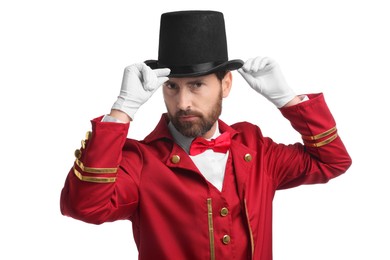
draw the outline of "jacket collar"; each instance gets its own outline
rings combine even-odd
[[[233,161],[234,161],[233,166],[234,167],[237,180],[237,186],[240,198],[244,200],[245,194],[245,186],[249,174],[252,170],[255,162],[251,159],[247,160],[248,155],[256,159],[256,151],[243,144],[239,136],[240,132],[229,126],[222,121],[218,120],[220,133],[229,132],[232,137],[231,150]],[[173,145],[172,149],[166,159],[166,166],[174,168],[182,168],[196,172],[198,171],[195,165],[192,161],[189,156],[185,156],[187,153],[178,145]],[[164,113],[156,127],[144,140],[145,143],[149,143],[160,140],[169,140],[173,143],[175,143],[174,139],[168,127],[169,119],[166,113]],[[178,155],[180,159],[180,163],[174,163],[171,158]]]

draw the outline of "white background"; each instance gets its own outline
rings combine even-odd
[[[229,53],[229,58],[245,60],[255,56],[269,56],[278,61],[290,86],[298,93],[310,93],[323,92],[336,120],[339,132],[353,160],[353,165],[346,174],[324,185],[305,186],[278,192],[274,201],[274,259],[317,259],[390,259],[389,193],[389,108],[387,104],[390,84],[389,75],[389,27],[390,21],[389,8],[385,1],[334,0],[322,1],[305,0],[241,1],[91,1],[15,0],[0,2],[0,96],[1,116],[0,139],[1,143],[0,230],[0,259],[137,259],[137,251],[133,241],[130,222],[123,221],[95,226],[62,216],[59,209],[59,196],[66,176],[74,161],[73,152],[78,147],[90,125],[89,120],[108,112],[119,91],[124,67],[136,62],[157,58],[160,13],[188,9],[209,9],[222,11],[225,16]],[[246,120],[259,125],[265,134],[278,142],[289,143],[300,141],[299,136],[273,105],[249,88],[238,73],[234,71],[234,88],[224,104],[222,119],[229,123]],[[141,139],[154,128],[165,108],[160,90],[136,115],[128,137]]]

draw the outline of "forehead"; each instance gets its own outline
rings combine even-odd
[[[217,79],[216,75],[214,74],[210,74],[208,75],[201,76],[195,77],[184,77],[180,78],[170,77],[168,81],[168,82],[172,83],[181,84],[189,84],[194,82],[205,81],[209,81]]]

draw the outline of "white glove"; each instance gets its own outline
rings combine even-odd
[[[142,104],[144,104],[163,83],[168,80],[168,76],[171,70],[167,68],[153,70],[144,63],[136,63],[125,68],[121,87],[120,94],[117,100],[112,107],[112,109],[120,110],[128,115],[132,119],[134,119],[134,115]]]
[[[273,60],[267,57],[257,57],[248,60],[244,64],[238,71],[253,89],[262,95],[270,101],[279,108],[283,107],[286,104],[293,99],[296,95],[292,89],[288,86],[278,64]]]

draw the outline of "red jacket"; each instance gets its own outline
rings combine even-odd
[[[247,250],[248,258],[259,260],[272,260],[272,201],[276,190],[294,187],[303,184],[324,183],[346,171],[351,164],[351,159],[337,133],[335,122],[325,102],[322,94],[309,95],[310,100],[291,107],[281,109],[282,113],[302,136],[304,145],[300,143],[289,145],[278,144],[263,135],[257,126],[244,122],[229,126],[219,120],[220,132],[231,132],[232,139],[230,151],[231,182],[225,186],[221,194],[203,177],[184,150],[175,143],[167,127],[168,120],[165,114],[154,131],[142,141],[127,139],[129,124],[124,124],[101,122],[102,117],[92,120],[92,128],[82,146],[76,153],[76,162],[67,177],[61,196],[61,210],[62,214],[90,223],[100,224],[104,222],[126,219],[132,220],[134,236],[139,252],[139,259],[220,259],[226,255],[232,260],[241,250]]]

